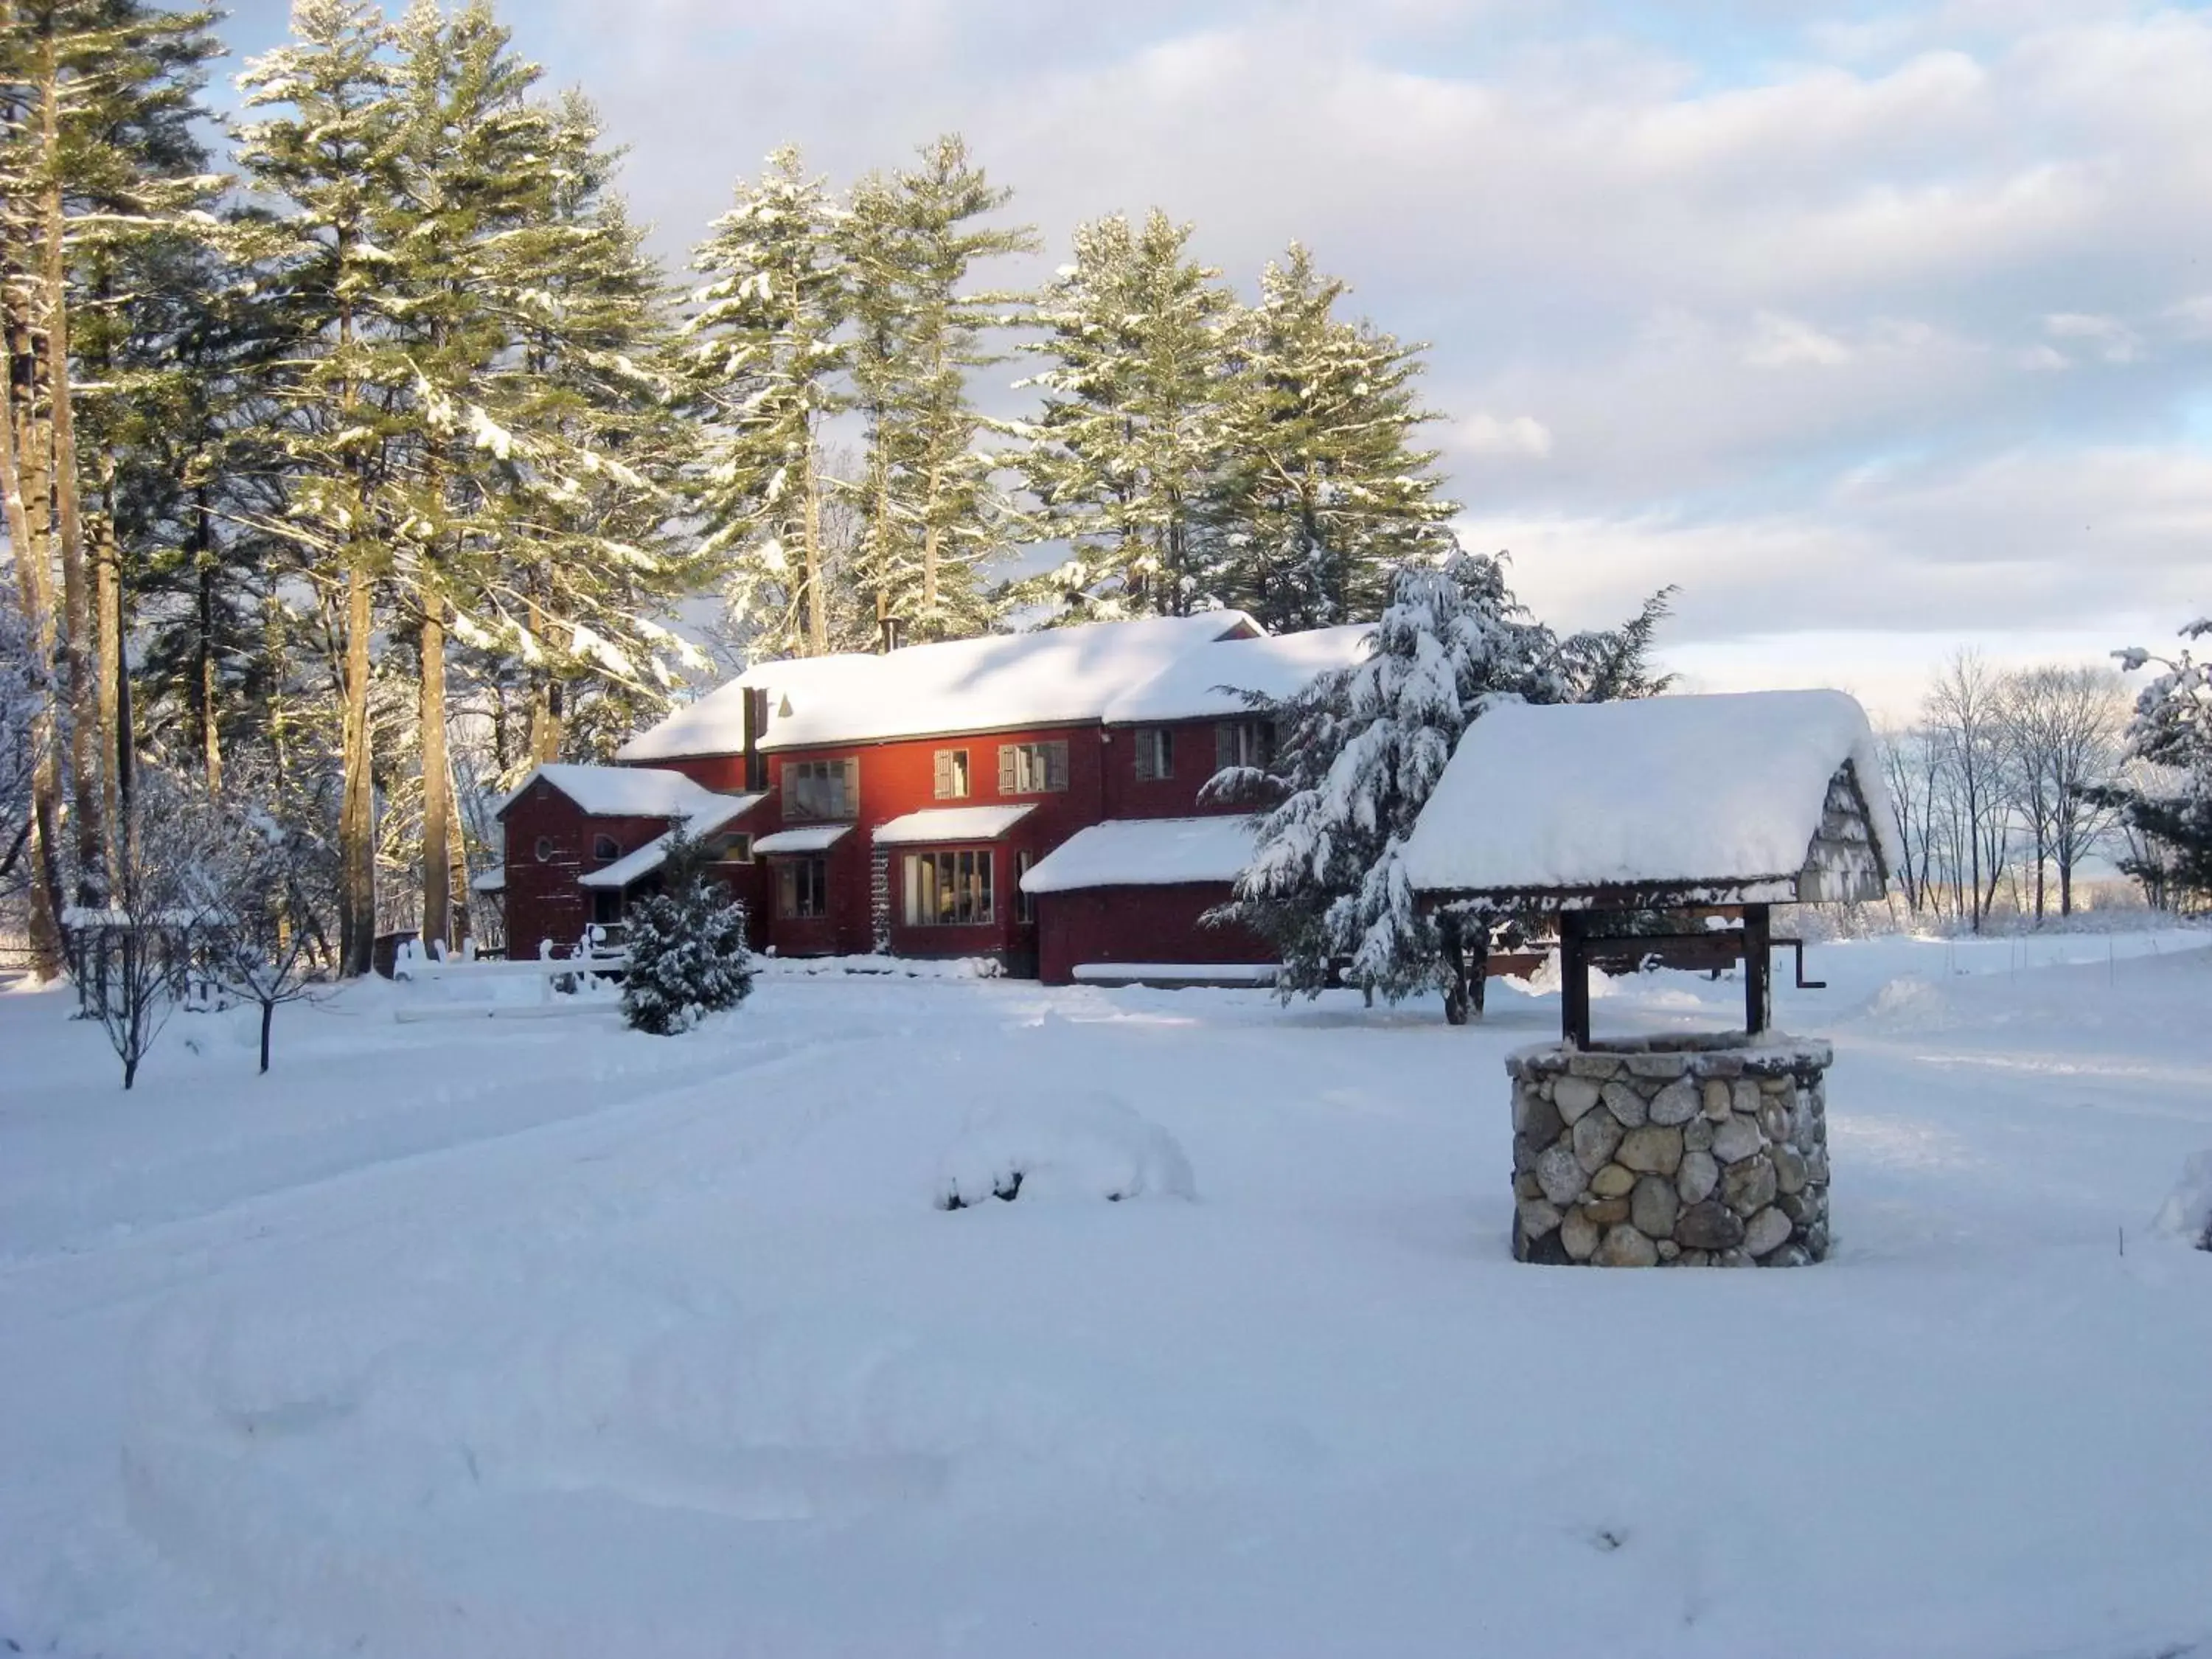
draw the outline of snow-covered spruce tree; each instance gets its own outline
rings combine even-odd
[[[852,275],[842,234],[846,215],[821,179],[808,175],[796,148],[776,150],[760,179],[739,181],[733,210],[716,221],[694,258],[694,269],[708,279],[692,296],[697,309],[684,325],[684,383],[692,406],[706,422],[706,452],[696,470],[694,498],[708,553],[728,562],[727,609],[732,627],[762,656],[830,653],[838,628],[832,614],[851,597],[833,590],[824,555],[823,526],[824,428],[849,402],[842,380],[851,348],[844,331],[852,304]]]
[[[1433,416],[1413,396],[1422,349],[1336,314],[1346,284],[1318,272],[1307,249],[1293,243],[1283,261],[1264,271],[1259,305],[1238,316],[1232,331],[1234,364],[1226,415],[1228,475],[1221,508],[1228,565],[1227,599],[1279,633],[1376,618],[1386,601],[1392,570],[1408,561],[1443,556],[1452,547],[1449,522],[1458,505],[1442,496],[1434,451],[1415,447],[1413,432]]]
[[[663,889],[630,909],[622,1006],[626,1023],[635,1029],[659,1036],[688,1031],[704,1015],[736,1006],[750,994],[753,972],[745,940],[745,912],[707,872],[708,849],[679,828],[672,831],[663,867]]]
[[[2167,659],[2136,647],[2115,654],[2131,672],[2155,665],[2160,672],[2140,692],[2128,735],[2130,757],[2142,765],[2129,780],[2086,792],[2094,803],[2118,811],[2135,849],[2122,859],[2123,867],[2170,903],[2179,897],[2212,898],[2212,659],[2200,660],[2185,647]],[[2212,618],[2203,618],[2183,628],[2181,636],[2191,641],[2212,635]]]
[[[996,428],[975,410],[967,395],[967,371],[1002,360],[989,346],[989,333],[1003,325],[1013,295],[966,289],[976,263],[1036,249],[1030,229],[980,222],[1007,204],[1012,191],[991,183],[956,134],[923,146],[918,167],[863,180],[853,191],[843,236],[854,277],[852,379],[868,430],[866,468],[856,483],[866,528],[857,584],[878,620],[911,641],[945,639],[982,632],[991,615],[977,573],[1023,538],[1028,521],[995,478],[1003,459],[976,447],[980,434]]]
[[[1512,919],[1462,909],[1434,914],[1419,906],[1402,872],[1402,847],[1467,727],[1494,701],[1573,702],[1664,687],[1641,661],[1649,626],[1632,623],[1613,636],[1581,635],[1564,646],[1510,595],[1502,558],[1458,553],[1442,563],[1401,566],[1365,661],[1320,676],[1299,695],[1269,708],[1279,735],[1277,753],[1267,769],[1224,771],[1207,786],[1215,799],[1274,800],[1258,817],[1258,851],[1218,917],[1253,927],[1283,952],[1282,994],[1313,994],[1340,980],[1393,1000],[1433,989],[1445,994],[1447,1018],[1456,1023],[1480,1009],[1491,933]],[[1664,613],[1664,595],[1646,605],[1645,620]]]
[[[1060,568],[1019,586],[1011,598],[1056,602],[1074,619],[1192,613],[1219,606],[1226,579],[1217,531],[1225,449],[1226,328],[1235,304],[1216,270],[1188,256],[1191,225],[1177,225],[1156,209],[1137,229],[1119,214],[1078,228],[1073,263],[1061,270],[1036,301],[1033,320],[1044,337],[1025,346],[1050,365],[1024,382],[1044,392],[1024,465],[1050,532],[1068,541],[1071,557]]]

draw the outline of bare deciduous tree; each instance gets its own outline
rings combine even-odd
[[[2034,914],[2039,921],[2047,914],[2046,874],[2056,868],[2060,915],[2073,913],[2075,872],[2112,829],[2115,811],[2094,794],[2114,780],[2121,762],[2126,704],[2116,677],[2100,669],[2047,665],[2016,672],[2002,681],[1999,713],[2008,800],[2027,839]]]

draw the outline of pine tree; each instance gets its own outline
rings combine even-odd
[[[833,647],[833,610],[849,597],[833,591],[826,563],[823,524],[824,427],[849,404],[842,381],[851,347],[843,332],[851,312],[852,276],[841,239],[845,215],[820,179],[809,176],[795,148],[775,151],[759,180],[740,180],[733,210],[716,221],[693,264],[708,281],[693,296],[697,308],[684,327],[686,387],[708,426],[708,451],[696,476],[696,505],[705,532],[704,550],[730,562],[727,607],[732,623],[760,655],[823,655]]]
[[[1480,1008],[1492,927],[1506,918],[1420,908],[1402,871],[1402,848],[1465,731],[1493,701],[1573,702],[1665,686],[1642,662],[1656,601],[1602,649],[1598,635],[1577,635],[1571,650],[1530,616],[1508,590],[1503,558],[1458,554],[1439,565],[1416,562],[1398,568],[1367,659],[1327,674],[1273,710],[1282,740],[1270,769],[1220,775],[1208,787],[1218,798],[1275,799],[1257,818],[1258,850],[1221,915],[1257,930],[1284,951],[1283,994],[1315,994],[1340,977],[1391,1000],[1440,988],[1454,1024]],[[1612,666],[1601,682],[1583,671],[1594,657]]]
[[[981,632],[990,613],[976,574],[1020,536],[1024,519],[994,478],[1001,461],[975,446],[988,425],[968,400],[967,371],[1002,360],[987,346],[987,331],[1001,323],[1012,295],[964,291],[976,262],[1035,249],[1031,231],[975,223],[1006,205],[1012,191],[992,185],[955,134],[923,147],[919,167],[866,180],[854,191],[843,237],[854,275],[853,380],[868,427],[868,462],[860,490],[866,524],[860,586],[872,598],[878,620],[906,639],[941,639]]]
[[[1451,547],[1449,523],[1458,505],[1442,497],[1435,452],[1414,447],[1413,432],[1432,416],[1413,397],[1422,349],[1335,314],[1346,284],[1318,273],[1306,248],[1293,243],[1284,262],[1265,270],[1259,306],[1238,316],[1234,331],[1236,368],[1226,418],[1228,479],[1224,491],[1222,533],[1229,546],[1228,599],[1278,633],[1374,619],[1387,599],[1391,570],[1407,562],[1441,556]]]
[[[495,700],[517,692],[526,703],[525,755],[530,763],[583,757],[612,747],[643,719],[659,712],[687,671],[705,671],[708,659],[665,623],[676,601],[706,584],[708,566],[675,523],[676,491],[696,442],[691,423],[674,404],[675,368],[663,277],[611,185],[618,155],[603,145],[597,115],[579,94],[565,94],[550,112],[550,198],[538,221],[497,244],[513,274],[500,279],[513,298],[515,346],[491,367],[485,395],[523,442],[493,459],[505,526],[492,580],[458,623]]]
[[[374,744],[370,717],[376,585],[390,573],[393,510],[390,465],[408,433],[412,367],[386,331],[392,291],[388,268],[398,256],[382,243],[404,234],[402,180],[407,132],[386,21],[368,0],[297,0],[291,15],[295,41],[255,61],[240,79],[250,109],[288,109],[246,125],[239,134],[239,161],[253,188],[271,204],[258,252],[263,278],[280,296],[284,364],[270,391],[286,407],[280,435],[290,492],[283,517],[268,526],[296,549],[301,571],[319,584],[341,655],[340,968],[349,976],[368,971],[376,923]]]
[[[752,975],[743,907],[707,876],[708,849],[680,828],[672,831],[663,866],[663,889],[632,908],[628,926],[622,1006],[626,1024],[634,1029],[659,1036],[688,1031],[706,1014],[737,1006],[750,993]]]
[[[1046,337],[1024,348],[1048,357],[1051,365],[1025,382],[1045,393],[1025,463],[1030,487],[1043,507],[1048,531],[1070,543],[1071,560],[1020,597],[1053,597],[1080,616],[1184,615],[1220,605],[1226,576],[1216,534],[1225,445],[1222,418],[1226,368],[1224,331],[1235,303],[1214,270],[1188,256],[1191,226],[1176,224],[1156,209],[1138,230],[1117,215],[1079,228],[1074,258],[1039,296],[1033,319]]]
[[[2093,804],[2118,811],[2139,849],[2122,860],[2123,867],[2167,900],[2184,895],[2212,897],[2212,660],[2199,660],[2185,647],[2166,658],[2136,647],[2116,654],[2131,672],[2154,666],[2160,671],[2139,695],[2128,736],[2130,758],[2154,769],[2150,775],[2084,792]],[[2194,621],[2180,631],[2185,641],[2212,635],[2212,617]]]

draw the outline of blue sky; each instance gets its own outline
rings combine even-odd
[[[1660,5],[1525,0],[1073,4],[1025,0],[533,0],[505,8],[522,50],[592,94],[631,153],[627,188],[676,257],[770,147],[790,140],[837,179],[896,162],[937,131],[960,129],[1058,256],[1080,218],[1157,204],[1198,225],[1198,248],[1243,289],[1293,236],[1355,283],[1355,304],[1381,325],[1430,343],[1434,431],[1473,544],[1513,550],[1520,588],[1548,619],[1575,626],[1622,611],[1663,582],[1683,589],[1670,655],[1694,685],[1840,683],[1893,713],[1909,708],[1925,672],[1962,642],[2004,656],[2093,660],[2118,644],[2161,641],[2212,599],[2212,146],[2204,141],[2212,20],[2204,9],[2073,0],[1967,0],[1875,9],[1768,0]],[[247,0],[228,29],[243,54],[282,33],[282,4]]]

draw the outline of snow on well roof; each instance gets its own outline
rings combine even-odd
[[[1614,886],[1766,887],[1742,897],[1792,899],[1824,815],[1831,778],[1850,762],[1884,866],[1898,868],[1894,834],[1872,732],[1857,701],[1838,690],[1814,690],[1677,696],[1586,705],[1501,705],[1483,714],[1463,737],[1405,848],[1405,872],[1416,890],[1428,891],[1540,891]]]
[[[1256,846],[1250,820],[1240,816],[1204,817],[1110,820],[1084,829],[1031,868],[1022,878],[1022,889],[1033,894],[1113,886],[1231,882],[1250,863]]]
[[[499,806],[495,816],[503,815],[538,780],[544,779],[574,803],[588,817],[687,817],[732,798],[720,795],[680,773],[659,769],[548,763],[537,768]]]
[[[1374,626],[1362,623],[1279,635],[1219,641],[1182,655],[1148,680],[1111,701],[1103,715],[1109,722],[1121,724],[1226,716],[1247,712],[1250,705],[1240,693],[1249,692],[1278,700],[1295,695],[1322,672],[1352,665],[1365,658]]]
[[[578,878],[579,884],[587,888],[622,890],[654,872],[665,862],[673,830],[645,844],[613,863]],[[714,805],[699,807],[686,818],[684,828],[693,836],[703,836],[722,829],[767,798],[763,793],[711,797]]]
[[[634,739],[618,752],[625,762],[738,752],[744,745],[744,693],[747,688],[766,688],[770,709],[762,748],[780,749],[1100,720],[1114,699],[1159,673],[1185,654],[1256,626],[1242,612],[1224,611],[1188,617],[1104,623],[905,647],[885,654],[849,654],[758,664]]]
[[[849,822],[782,830],[755,840],[752,849],[757,855],[805,854],[824,851],[854,828]]]
[[[996,839],[1036,809],[1034,802],[1015,805],[977,806],[920,810],[888,821],[873,830],[872,842],[878,847]]]

